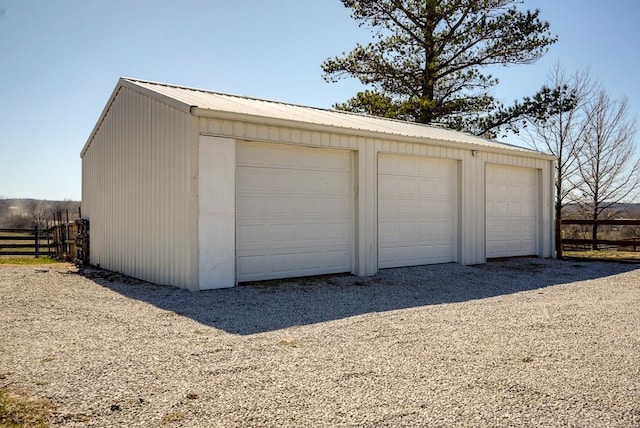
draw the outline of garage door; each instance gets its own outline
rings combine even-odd
[[[353,206],[351,154],[347,151],[330,150],[271,144],[240,142],[237,146],[237,186],[236,190],[237,264],[238,281],[246,281],[345,272],[350,272],[352,267]]]
[[[430,158],[380,154],[378,160],[378,179],[379,267],[384,268],[450,262],[457,260],[458,198],[458,170],[456,161]]]
[[[487,164],[486,169],[486,258],[537,255],[538,205],[538,173],[536,169]]]

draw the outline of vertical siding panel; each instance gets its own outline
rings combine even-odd
[[[170,133],[171,138],[168,142],[170,150],[167,151],[171,157],[167,162],[169,174],[166,175],[167,184],[171,191],[167,203],[169,207],[170,216],[168,228],[169,233],[167,245],[167,250],[170,261],[168,264],[169,270],[169,278],[178,278],[178,272],[177,265],[179,258],[171,256],[177,255],[171,251],[179,250],[180,244],[179,233],[181,232],[177,216],[178,211],[181,205],[179,202],[180,196],[178,191],[179,185],[177,178],[180,174],[180,166],[178,162],[178,153],[181,143],[180,139],[179,112],[171,109],[170,114],[172,116]],[[177,201],[173,205],[172,201]]]
[[[164,158],[164,141],[166,137],[166,122],[163,118],[157,101],[153,100],[153,124],[154,136],[152,141],[154,157],[153,172],[154,179],[153,183],[154,187],[154,205],[153,209],[154,225],[153,236],[156,249],[156,256],[154,259],[154,273],[156,278],[156,282],[165,283],[164,274],[166,260],[165,253],[166,248],[163,246],[164,222],[164,217],[167,213],[161,213],[166,195],[166,190],[163,186],[164,182],[163,178],[164,170],[164,166],[163,162]]]
[[[195,132],[190,115],[158,102],[124,87],[120,87],[105,117],[83,157],[83,214],[90,218],[92,235],[91,248],[91,263],[98,263],[103,267],[154,282],[189,287],[193,279],[190,253],[194,235],[185,230],[192,208],[190,187],[191,181],[190,132]]]
[[[435,154],[433,150],[433,146],[427,146],[425,155],[430,156],[434,156]]]
[[[174,173],[172,176],[172,187],[176,201],[180,201],[183,196],[180,191],[182,187],[181,184],[181,177],[185,174],[181,174],[181,169],[186,169],[186,165],[180,162],[181,157],[180,154],[183,147],[187,142],[182,135],[182,121],[180,121],[180,111],[173,110],[173,117],[174,128],[172,145],[173,147],[173,158],[172,165],[174,165]],[[184,203],[180,203],[173,207],[173,223],[171,227],[173,231],[173,237],[175,244],[173,255],[175,263],[172,263],[173,269],[173,277],[178,278],[182,278],[181,259],[180,253],[182,249],[182,241],[180,235],[186,233],[183,229],[180,215],[181,211],[184,207]]]
[[[107,167],[107,180],[105,184],[107,188],[108,202],[114,199],[113,189],[113,169]],[[113,165],[113,157],[114,147],[115,141],[107,146],[107,154],[106,158],[107,164]],[[107,229],[108,238],[106,240],[107,245],[106,250],[113,247],[113,236],[114,232],[113,227]],[[107,266],[114,266],[113,255],[111,251],[105,251]],[[113,204],[107,204],[107,219],[104,221],[113,221]],[[108,137],[110,141],[113,141],[113,137],[111,129],[108,129]],[[116,120],[119,120],[120,115],[116,113]],[[112,123],[109,128],[113,127]]]
[[[157,136],[159,143],[158,147],[159,163],[158,176],[157,178],[159,186],[158,215],[159,224],[158,233],[158,243],[161,249],[161,264],[159,268],[160,282],[167,284],[167,280],[170,276],[170,269],[171,260],[169,256],[169,252],[170,248],[169,244],[171,231],[170,225],[172,211],[168,202],[173,195],[167,179],[172,172],[170,168],[169,158],[171,155],[171,147],[169,143],[172,134],[170,127],[172,122],[170,112],[165,112],[162,105],[158,102],[155,102],[158,118],[161,122],[161,134]],[[167,209],[164,213],[160,213],[163,209]]]
[[[122,190],[120,181],[122,174],[122,168],[123,160],[119,159],[118,153],[122,153],[124,135],[120,134],[115,140],[115,144],[112,147],[112,156],[113,174],[111,182],[113,196],[114,200],[119,202],[117,208],[113,203],[112,210],[112,214],[115,224],[113,228],[113,242],[120,247],[119,251],[113,253],[113,265],[117,271],[122,272],[125,270],[122,262],[124,258],[123,254],[126,250],[126,243],[122,239],[122,213],[124,202],[124,194]],[[127,96],[123,107],[119,112],[119,122],[124,124],[125,129],[127,129],[127,120],[129,108],[129,96]]]
[[[234,122],[233,133],[233,135],[236,135],[240,137],[245,137],[246,132],[246,128],[244,124],[239,122]]]
[[[135,186],[134,198],[133,201],[134,229],[132,232],[134,244],[133,248],[137,257],[135,257],[134,268],[135,276],[140,278],[143,272],[144,260],[147,257],[142,248],[143,244],[142,240],[138,237],[143,229],[143,217],[141,212],[146,191],[140,186]],[[134,166],[135,170],[134,181],[143,184],[145,168],[145,150],[147,139],[148,121],[144,120],[144,111],[141,97],[136,97],[134,109],[137,113],[135,119],[142,124],[139,130],[139,142],[135,146],[135,155]]]
[[[356,150],[360,147],[359,142],[358,140],[345,135],[339,135],[336,137],[338,143],[336,147],[342,149]]]
[[[158,191],[159,195],[158,200],[158,220],[157,241],[160,247],[161,261],[158,267],[159,281],[165,284],[169,283],[170,265],[172,261],[169,256],[170,247],[169,243],[171,230],[170,225],[172,212],[169,201],[172,196],[171,188],[168,184],[168,179],[171,173],[169,159],[171,155],[171,149],[169,142],[172,134],[170,128],[171,122],[171,117],[170,112],[164,110],[163,105],[158,102],[155,102],[158,119],[160,122],[161,135],[157,135],[158,143],[158,166],[157,175]]]
[[[159,136],[162,141],[162,147],[159,152],[161,159],[160,164],[162,165],[159,174],[161,186],[160,192],[162,196],[160,203],[160,210],[166,210],[164,214],[160,216],[162,224],[159,237],[163,252],[162,281],[168,284],[172,274],[173,261],[171,258],[171,254],[172,239],[174,235],[173,226],[173,217],[174,209],[171,205],[171,201],[174,200],[174,190],[171,181],[174,172],[172,159],[173,151],[172,131],[174,120],[173,122],[172,111],[167,111],[163,105],[158,103],[159,116],[163,118],[163,135]]]
[[[135,228],[137,221],[137,217],[135,214],[135,207],[136,203],[135,198],[138,186],[126,186],[126,182],[124,183],[127,193],[127,200],[126,231],[127,247],[128,251],[127,270],[136,274],[137,261],[135,256],[136,252]],[[129,149],[130,153],[127,160],[127,172],[130,179],[134,182],[139,182],[139,178],[137,172],[136,163],[138,159],[138,152],[141,139],[141,129],[136,129],[136,138],[137,144],[132,144]],[[137,99],[134,96],[130,101],[130,122],[137,119],[138,114],[137,103]]]
[[[151,272],[154,282],[162,283],[162,271],[164,262],[163,257],[163,249],[161,246],[161,228],[162,230],[160,210],[162,206],[163,193],[161,180],[162,162],[161,154],[164,129],[164,124],[157,108],[157,103],[154,99],[152,102],[152,166],[152,201],[150,217],[153,219],[151,240],[153,244],[153,252],[154,256],[152,265],[153,271]]]
[[[125,176],[128,172],[128,163],[131,156],[127,156],[118,160],[118,170],[116,180],[116,185],[123,203],[118,207],[116,211],[118,218],[118,225],[117,229],[118,235],[118,241],[123,243],[123,251],[119,251],[118,270],[124,272],[129,272],[129,258],[128,256],[130,251],[129,242],[126,232],[128,225],[128,213],[129,209],[128,202],[128,191],[130,186],[125,186]],[[131,114],[132,110],[131,105],[131,96],[127,96],[126,111],[123,112],[123,121],[125,121],[127,129],[131,129]],[[129,150],[128,143],[132,140],[121,138],[118,142],[117,153],[125,153]]]
[[[153,127],[153,113],[151,109],[149,100],[145,99],[143,103],[146,119],[145,133],[146,135],[143,165],[145,169],[145,177],[141,183],[144,183],[145,195],[144,202],[140,209],[140,214],[145,219],[144,232],[142,236],[149,237],[153,235],[153,212],[152,205],[153,189],[153,171],[151,167],[153,163],[153,140],[154,136]],[[154,258],[153,241],[148,238],[143,241],[142,245],[143,249],[143,253],[146,257],[146,262],[141,269],[142,274],[151,279],[152,275],[148,270],[153,269]]]

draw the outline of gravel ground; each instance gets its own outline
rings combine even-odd
[[[230,289],[196,293],[150,284],[96,270],[79,271],[68,265],[28,267],[0,266],[0,386],[50,400],[57,406],[50,420],[55,426],[225,426],[323,426],[535,427],[640,427],[640,265],[630,265],[517,259],[478,266],[441,265],[385,270],[373,277],[332,276],[251,284]]]

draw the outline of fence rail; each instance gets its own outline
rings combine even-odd
[[[564,219],[560,221],[564,225],[616,225],[621,226],[623,225],[640,226],[640,219],[617,219],[599,220],[577,219]]]
[[[29,229],[17,229],[13,228],[5,229],[0,229],[0,255],[9,256],[31,256],[38,257],[42,255],[50,255],[54,254],[54,247],[51,233],[49,229],[39,229],[38,227]]]
[[[563,226],[570,225],[591,226],[589,231],[584,232],[593,235],[593,228],[601,226],[614,226],[617,231],[622,226],[640,226],[640,219],[613,219],[603,220],[581,219],[563,219],[556,221],[556,249],[557,257],[561,259],[565,245],[584,246],[588,246],[592,248],[596,248],[600,245],[611,247],[625,247],[632,248],[635,252],[640,246],[640,236],[631,237],[623,239],[604,239],[582,238],[565,238],[563,232]]]

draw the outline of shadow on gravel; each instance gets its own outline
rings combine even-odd
[[[375,276],[359,277],[348,275],[334,275],[249,283],[230,289],[204,291],[195,293],[167,286],[158,286],[104,270],[83,268],[79,273],[99,284],[132,299],[136,299],[192,319],[203,324],[234,334],[247,335],[276,330],[298,325],[305,325],[335,320],[358,315],[424,306],[467,301],[503,295],[614,275],[638,269],[640,265],[529,259],[513,259],[474,266],[463,266],[456,264],[433,265],[383,270]]]

